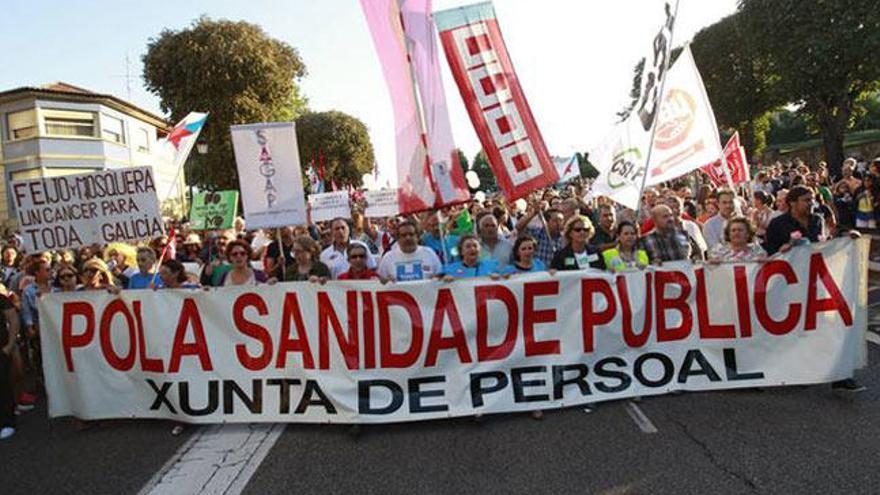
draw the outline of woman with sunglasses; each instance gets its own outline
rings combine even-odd
[[[227,243],[226,248],[226,257],[231,265],[231,269],[222,275],[218,285],[223,286],[258,285],[267,282],[268,278],[264,272],[260,270],[256,270],[251,267],[250,262],[252,252],[249,244],[245,241],[236,239]]]
[[[592,268],[601,270],[605,269],[604,261],[596,249],[588,243],[593,233],[593,226],[588,217],[576,215],[566,221],[563,231],[563,237],[565,241],[565,247],[556,252],[551,263],[551,269],[566,271],[581,270]]]
[[[83,263],[81,274],[82,290],[105,290],[117,287],[114,278],[104,261],[99,258],[91,258]]]
[[[74,267],[69,265],[60,265],[54,279],[54,291],[59,292],[72,292],[82,290],[82,288],[78,283],[78,273]]]
[[[351,241],[347,247],[347,257],[349,264],[349,269],[338,276],[336,280],[378,280],[380,278],[376,271],[368,267],[368,263],[369,249],[366,244],[360,241]]]

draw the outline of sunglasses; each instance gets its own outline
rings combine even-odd
[[[349,254],[349,259],[361,259],[366,258],[366,255],[362,254],[351,254],[350,256]]]
[[[583,232],[587,230],[586,228],[582,227],[575,227],[571,229],[571,231],[576,232]]]

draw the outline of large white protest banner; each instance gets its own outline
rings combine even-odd
[[[312,222],[326,221],[338,218],[343,218],[350,219],[351,215],[349,191],[334,191],[334,192],[311,194],[308,197],[311,218]]]
[[[154,179],[150,167],[134,167],[81,174],[12,181],[10,189],[25,248],[29,253],[53,249],[74,248],[95,243],[102,244],[119,241],[133,241],[149,239],[163,234],[163,223],[160,213]]]
[[[306,210],[299,155],[294,122],[285,123],[263,123],[231,126],[232,139],[239,177],[239,183],[246,222],[249,229],[270,228],[306,223]]]
[[[435,281],[385,285],[372,281],[317,284],[281,283],[269,286],[184,290],[50,293],[39,301],[44,372],[51,417],[72,415],[85,419],[129,417],[164,418],[188,422],[393,422],[551,408],[670,392],[821,383],[846,378],[866,363],[867,241],[846,239],[798,247],[768,262],[695,266],[684,262],[619,274],[594,271],[525,274],[508,280],[468,279],[445,283]]]
[[[398,193],[396,189],[380,189],[382,190],[371,191],[369,190],[364,192],[364,197],[366,205],[364,215],[368,218],[391,217],[399,214]]]

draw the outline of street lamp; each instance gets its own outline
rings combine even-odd
[[[196,144],[197,151],[199,155],[206,155],[208,152],[208,147],[209,149],[208,142],[205,140],[199,140]]]

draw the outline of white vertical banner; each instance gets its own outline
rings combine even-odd
[[[649,52],[644,59],[644,67],[641,75],[639,99],[635,103],[628,116],[614,127],[612,131],[600,145],[590,152],[590,159],[599,172],[592,191],[594,196],[603,195],[636,210],[647,169],[652,137],[659,118],[663,87],[670,71],[668,61],[671,53],[673,29],[676,15],[669,3],[665,3],[665,20],[655,35]]]
[[[305,200],[294,122],[285,123],[263,123],[231,126],[232,139],[239,177],[239,181],[244,213],[248,228],[270,228],[307,223]]]
[[[722,155],[722,151],[713,111],[709,102],[702,79],[694,61],[689,45],[686,45],[668,75],[654,139],[647,180],[647,185],[653,185],[679,177],[700,167]]]

